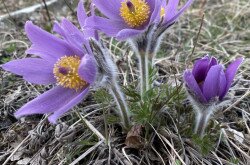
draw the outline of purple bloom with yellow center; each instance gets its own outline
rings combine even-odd
[[[101,0],[93,0],[94,5],[99,9],[101,13],[105,15],[107,18],[100,17],[96,16],[92,16],[86,19],[85,26],[100,30],[109,36],[114,37],[120,40],[126,39],[130,37],[133,37],[145,31],[150,24],[155,23],[160,21],[160,17],[161,1],[159,0],[105,0],[107,1]]]
[[[192,96],[201,103],[205,104],[217,99],[221,101],[224,98],[228,91],[232,83],[239,66],[242,62],[244,58],[239,58],[234,61],[226,68],[225,70],[223,65],[219,64],[218,65],[217,59],[213,57],[205,56],[205,57],[196,61],[192,70],[189,70],[185,71],[184,76],[184,80],[188,90],[191,95]]]
[[[15,74],[23,76],[24,79],[31,83],[46,85],[51,84],[57,84],[54,88],[44,93],[26,104],[18,110],[14,115],[18,118],[26,115],[39,114],[44,114],[51,113],[48,120],[52,123],[56,123],[57,119],[81,101],[85,97],[89,90],[91,84],[93,84],[95,80],[97,70],[95,60],[91,52],[89,45],[82,32],[77,29],[73,24],[66,19],[61,22],[61,24],[55,23],[53,30],[59,34],[62,38],[59,38],[49,33],[34,25],[29,20],[25,25],[25,30],[29,39],[32,43],[31,47],[25,52],[39,56],[41,58],[25,58],[11,61],[1,66],[2,68]],[[82,49],[84,44],[86,49]]]

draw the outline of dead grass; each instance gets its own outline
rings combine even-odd
[[[0,142],[0,162],[7,164],[50,164],[150,164],[211,164],[250,164],[250,100],[249,96],[250,84],[250,27],[250,0],[234,0],[230,1],[222,0],[196,1],[196,2],[168,32],[162,44],[161,49],[155,62],[160,71],[159,80],[173,84],[176,77],[178,83],[182,82],[182,72],[189,67],[192,61],[208,53],[220,59],[222,63],[226,64],[231,60],[239,56],[244,56],[246,60],[235,78],[236,82],[229,93],[232,103],[217,113],[210,123],[207,130],[209,134],[203,142],[191,135],[193,115],[190,105],[185,100],[179,105],[174,105],[163,112],[160,124],[151,126],[150,139],[146,139],[146,145],[139,150],[128,148],[124,144],[126,136],[116,121],[111,121],[104,125],[105,116],[114,116],[114,104],[104,106],[94,100],[94,91],[90,94],[86,100],[64,116],[56,126],[49,124],[46,119],[47,116],[38,115],[30,116],[18,121],[13,117],[13,113],[25,103],[47,90],[50,86],[45,87],[30,84],[22,80],[22,78],[1,70],[0,95]],[[26,37],[17,31],[15,27],[11,27],[1,32],[0,63],[14,59],[27,57],[24,53],[29,44]],[[136,81],[137,77],[134,58],[127,45],[120,42],[105,40],[118,64],[123,86]],[[200,34],[197,41],[197,35],[204,11],[204,19]],[[43,19],[36,19],[39,25],[46,25]],[[181,112],[181,117],[177,120],[176,111]],[[75,20],[74,15],[67,10],[69,16]],[[191,53],[195,43],[197,43],[193,55]],[[52,11],[53,16],[59,14]],[[75,111],[79,112],[78,116]],[[83,119],[79,118],[79,114]]]

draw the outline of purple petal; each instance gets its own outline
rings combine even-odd
[[[120,40],[125,40],[130,37],[134,37],[139,34],[143,32],[145,29],[141,30],[133,29],[124,29],[119,32],[118,33],[116,36],[117,39]]]
[[[84,28],[85,24],[85,21],[88,16],[87,17],[86,12],[84,8],[83,2],[84,1],[80,0],[78,4],[77,11],[77,18],[86,39],[87,38],[92,37],[96,39],[97,40],[99,40],[99,38],[98,34],[96,30],[91,28]],[[92,3],[91,6],[91,15],[94,15],[94,8]]]
[[[58,59],[59,58],[50,52],[47,52],[50,50],[45,49],[41,49],[41,47],[37,45],[32,44],[30,48],[25,51],[26,54],[31,54],[36,55],[47,61],[48,63],[55,64],[57,61]]]
[[[223,98],[223,94],[225,93],[227,83],[226,78],[224,71],[222,71],[221,73],[220,71],[220,76],[219,87],[219,91],[218,95],[220,100],[224,99]]]
[[[53,30],[60,34],[66,40],[68,44],[71,48],[74,53],[74,55],[78,55],[78,56],[82,57],[86,52],[83,51],[82,46],[86,41],[82,32],[74,25],[69,21],[67,19],[63,19],[61,22],[61,26],[59,23],[55,23],[54,26]]]
[[[218,62],[216,58],[215,57],[211,57],[209,67],[209,69],[213,66],[218,64]]]
[[[84,98],[87,94],[89,90],[89,88],[87,88],[80,92],[82,93],[75,95],[73,96],[75,97],[70,97],[72,98],[66,101],[68,102],[65,102],[65,103],[61,108],[56,110],[52,115],[50,115],[48,119],[51,123],[56,124],[57,119],[63,115],[63,114],[67,112],[72,108],[79,103],[80,103],[80,101],[84,99]]]
[[[225,82],[224,77],[225,77],[223,69],[224,68],[220,65],[213,65],[208,72],[205,80],[203,86],[203,93],[206,98],[208,101],[213,98],[220,95],[220,92],[224,91],[226,82],[225,84],[224,80]]]
[[[65,88],[58,86],[44,93],[26,104],[22,107],[15,113],[15,117],[18,118],[22,117],[23,116],[35,114],[42,114],[49,113],[57,111],[66,106],[73,100],[79,96],[82,92],[83,91],[77,91],[67,88]]]
[[[159,12],[161,9],[161,4],[160,0],[147,0],[148,3],[150,7],[151,12],[150,10],[150,14],[151,16],[150,19],[149,24],[153,23],[154,21],[154,23],[159,22],[161,18],[160,17],[160,12]]]
[[[176,20],[177,18],[178,20],[178,16],[179,18],[181,14],[192,4],[194,0],[188,0],[188,2],[176,13],[174,13],[176,14],[171,17],[173,18],[164,19],[164,26],[168,27],[169,25],[173,24]],[[167,12],[166,14],[168,14]]]
[[[84,1],[80,0],[78,4],[77,11],[77,16],[78,22],[79,22],[81,27],[83,27],[85,25],[85,21],[87,17],[83,4],[83,2]]]
[[[96,16],[91,16],[86,19],[86,27],[83,28],[93,28],[97,30],[101,30],[103,32],[107,35],[111,37],[115,37],[116,36],[118,32],[127,27],[124,22],[120,21],[116,21],[100,17]]]
[[[85,44],[87,42],[85,38],[84,37],[83,33],[74,25],[69,21],[67,19],[63,19],[61,23],[61,25],[64,30],[68,41],[70,45],[73,49],[76,55],[80,56],[82,57],[86,52],[82,51],[85,49],[82,49],[83,44]]]
[[[243,61],[245,59],[241,58],[238,58],[227,67],[225,75],[226,75],[226,79],[227,83],[226,88],[224,92],[221,96],[222,97],[224,97],[228,91],[231,85],[235,75],[240,65]]]
[[[2,65],[2,68],[15,74],[23,76],[24,79],[29,82],[37,84],[41,84],[45,85],[55,83],[56,81],[53,74],[53,65],[42,59],[36,58],[23,58],[25,59],[14,60]]]
[[[61,22],[61,26],[59,23],[55,23],[54,30],[61,33],[62,36],[67,40],[75,55],[77,55],[81,57],[85,54],[92,50],[90,49],[89,45],[89,41],[85,38],[89,36],[90,38],[89,33],[88,36],[84,36],[85,32],[83,33],[74,25],[69,21],[67,19],[63,19]],[[89,30],[88,29],[88,33],[91,31],[91,37],[95,35],[93,29]],[[83,45],[84,45],[89,49],[87,50],[83,49]]]
[[[185,71],[184,76],[184,80],[189,90],[190,90],[192,94],[198,98],[198,100],[202,102],[202,103],[206,103],[207,101],[203,94],[202,93],[202,92],[193,75],[191,71],[190,70],[186,70],[188,71]]]
[[[107,0],[109,1],[101,0],[93,0],[93,2],[95,5],[101,12],[102,13],[106,16],[111,19],[118,20],[120,20],[121,19],[120,14],[120,9],[122,0]]]
[[[81,59],[81,61],[78,72],[81,78],[91,84],[95,81],[96,73],[97,71],[96,62],[93,56],[88,54],[84,54],[86,55]]]
[[[204,81],[206,77],[207,73],[209,70],[213,65],[217,65],[217,61],[214,57],[210,58],[209,56],[206,56],[201,59],[200,59],[195,62],[194,67],[192,72],[197,82],[199,83]]]
[[[35,46],[37,51],[42,51],[46,50],[46,51],[50,52],[51,55],[53,55],[53,58],[57,59],[63,56],[68,55],[73,55],[74,53],[71,48],[66,42],[59,38],[58,38],[51,34],[34,25],[33,24],[31,21],[27,21],[25,25],[25,30],[29,39]]]
[[[53,31],[57,33],[63,37],[64,38],[66,38],[66,35],[64,30],[61,26],[60,23],[56,22],[55,22],[53,26]]]
[[[210,60],[207,56],[203,58],[196,61],[195,62],[192,72],[195,78],[198,83],[204,81],[207,73]]]
[[[164,19],[166,20],[170,20],[176,13],[179,2],[179,0],[169,0],[166,6],[165,11],[165,17]]]
[[[97,30],[90,28],[85,28],[83,31],[85,37],[88,38],[94,38],[98,41],[99,40],[99,36]]]

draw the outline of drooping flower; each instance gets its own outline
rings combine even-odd
[[[160,16],[161,0],[109,0],[105,1],[101,0],[93,0],[94,5],[108,18],[105,18],[97,16],[92,16],[86,19],[85,26],[99,30],[112,37],[116,37],[117,39],[122,40],[126,39],[130,37],[133,37],[145,31],[150,24],[160,21]]]
[[[237,71],[239,67],[243,60],[243,58],[239,58],[234,61],[228,66],[226,70],[225,70],[223,65],[219,64],[218,63],[217,59],[213,57],[205,56],[205,57],[196,61],[192,70],[187,70],[184,74],[184,80],[191,104],[196,114],[195,118],[196,118],[195,126],[194,131],[197,134],[202,137],[204,133],[206,126],[212,113],[217,110],[224,105],[228,102],[223,100],[223,99],[229,90],[234,78]]]
[[[208,103],[216,98],[217,98],[221,101],[227,93],[232,83],[234,77],[237,71],[239,66],[242,62],[244,58],[239,58],[233,62],[228,66],[226,70],[224,70],[224,66],[220,64],[218,64],[217,59],[213,57],[205,56],[204,58],[200,59],[195,62],[194,67],[192,71],[190,70],[185,71],[184,76],[185,83],[190,93],[202,103]]]
[[[32,43],[31,47],[25,52],[39,56],[41,58],[25,58],[11,61],[1,66],[3,69],[22,76],[27,81],[31,83],[47,85],[50,84],[57,84],[54,88],[44,93],[26,104],[18,110],[14,115],[18,118],[27,115],[52,113],[49,117],[49,121],[52,123],[56,123],[57,119],[81,101],[88,92],[90,85],[94,83],[96,75],[96,63],[88,44],[83,35],[73,24],[66,19],[63,19],[60,25],[58,22],[54,26],[54,31],[61,35],[61,39],[39,28],[29,21],[25,25],[25,30],[29,39]],[[82,49],[84,44],[86,49]]]

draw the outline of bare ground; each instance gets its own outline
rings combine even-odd
[[[159,71],[159,82],[165,82],[169,84],[181,84],[183,71],[190,66],[194,60],[208,53],[220,59],[221,63],[225,64],[239,56],[244,56],[245,60],[237,74],[235,81],[228,95],[231,100],[230,104],[216,113],[208,126],[206,139],[202,141],[191,134],[194,115],[189,104],[185,98],[168,106],[168,110],[161,117],[158,124],[153,124],[150,133],[150,138],[146,139],[142,137],[144,144],[140,149],[131,149],[126,147],[124,143],[126,136],[117,122],[115,112],[115,106],[111,99],[110,104],[102,103],[98,99],[100,92],[91,92],[87,99],[61,118],[58,125],[52,125],[47,122],[47,116],[35,115],[17,120],[13,117],[13,113],[24,104],[52,87],[50,86],[45,87],[27,83],[20,77],[4,71],[0,70],[1,79],[0,86],[0,163],[5,164],[80,164],[199,164],[250,164],[250,99],[249,95],[250,91],[250,27],[250,0],[234,0],[230,1],[222,0],[202,0],[194,3],[191,7],[169,31],[164,40],[155,63]],[[13,59],[22,58],[27,56],[24,52],[30,44],[23,30],[24,22],[31,19],[38,25],[48,30],[51,29],[50,19],[54,21],[66,17],[76,23],[75,11],[73,14],[77,1],[70,1],[68,5],[62,3],[61,7],[56,6],[49,8],[50,17],[44,8],[17,18],[10,18],[0,23],[0,64],[4,63]],[[126,44],[105,39],[107,46],[111,49],[119,67],[122,86],[126,86],[137,81],[137,74],[134,57]],[[0,15],[7,12],[6,7],[11,12],[30,5],[29,1],[20,6],[10,0],[5,7],[0,6]],[[77,114],[76,110],[87,120],[82,121]],[[198,37],[198,32],[202,22],[202,27]],[[202,21],[203,12],[205,17]]]

